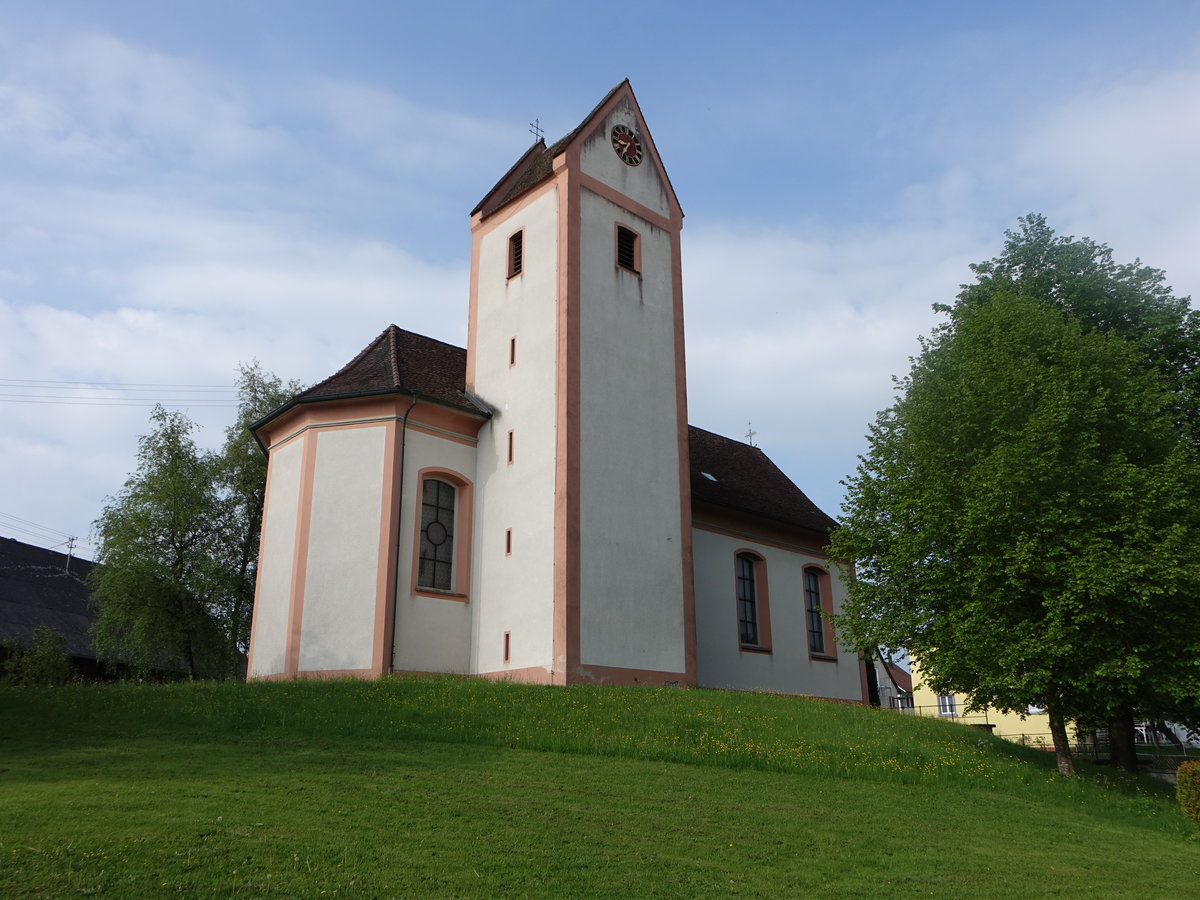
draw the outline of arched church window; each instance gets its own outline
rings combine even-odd
[[[417,582],[418,587],[450,591],[453,586],[454,522],[455,517],[456,487],[440,479],[428,478],[423,481],[422,492],[419,565]]]

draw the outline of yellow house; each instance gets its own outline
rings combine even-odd
[[[934,716],[978,727],[989,731],[997,736],[1028,745],[1050,749],[1053,745],[1047,714],[1044,710],[1032,708],[1024,715],[1003,712],[991,707],[980,710],[967,710],[971,698],[966,694],[939,694],[930,689],[924,682],[919,664],[915,659],[909,658],[913,686],[912,695],[913,707],[911,712],[918,715]]]

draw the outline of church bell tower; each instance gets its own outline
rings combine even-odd
[[[537,141],[474,209],[466,387],[495,410],[480,433],[476,464],[475,584],[479,587],[473,623],[472,667],[475,672],[557,683],[689,684],[695,682],[695,627],[680,248],[681,210],[630,85],[618,84],[576,129],[551,146]]]

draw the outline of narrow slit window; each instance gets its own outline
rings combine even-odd
[[[511,555],[512,551],[512,528],[506,529],[505,536],[505,555]]]
[[[503,638],[503,661],[506,663],[510,661],[511,657],[511,632],[505,631]]]
[[[523,230],[519,230],[510,236],[509,241],[508,268],[508,277],[511,278],[521,273],[523,266]]]
[[[516,348],[517,344],[516,337],[510,338],[509,353],[509,365],[512,366],[516,364]]]
[[[635,273],[639,271],[638,246],[638,237],[637,233],[623,226],[617,225],[617,262],[620,267]]]
[[[510,429],[507,434],[507,463],[511,465],[514,461],[514,432]]]

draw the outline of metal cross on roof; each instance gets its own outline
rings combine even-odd
[[[746,435],[746,439],[748,444],[753,447],[757,446],[754,442],[753,438],[756,434],[752,427],[752,423],[748,421],[748,431]]]
[[[530,123],[530,131],[535,137],[539,141],[543,139],[544,135],[544,131],[540,126],[540,118],[535,118],[534,122]]]

